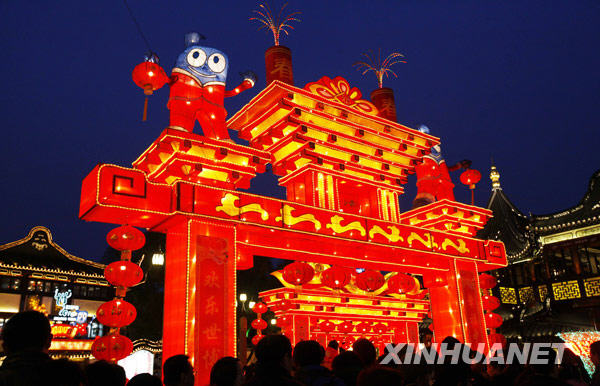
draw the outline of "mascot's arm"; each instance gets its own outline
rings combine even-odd
[[[237,95],[242,92],[253,87],[256,82],[256,76],[252,71],[248,71],[240,74],[243,78],[242,83],[233,89],[225,91],[225,97],[231,97]]]

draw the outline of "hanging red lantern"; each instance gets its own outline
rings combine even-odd
[[[429,288],[433,288],[442,287],[446,285],[447,285],[447,281],[446,274],[440,273],[428,273],[423,275],[423,281],[424,287]]]
[[[485,314],[485,319],[487,328],[494,329],[495,329],[501,326],[503,322],[503,317],[498,314],[491,312],[489,312]]]
[[[251,322],[252,329],[253,328],[257,330],[263,330],[267,328],[267,323],[265,320],[261,319],[256,319]]]
[[[406,274],[398,273],[387,280],[388,287],[393,293],[397,293],[401,294],[410,293],[416,290],[418,285],[414,277]]]
[[[110,231],[107,235],[107,241],[110,246],[119,251],[131,251],[139,249],[143,247],[145,243],[145,236],[140,230],[128,225],[124,225]]]
[[[121,260],[109,264],[105,269],[105,276],[108,282],[113,285],[119,287],[131,287],[141,282],[143,275],[143,270],[138,265],[126,260]]]
[[[472,169],[466,169],[460,176],[460,180],[462,184],[469,186],[470,189],[474,189],[476,184],[481,180],[481,174],[478,170]]]
[[[145,97],[143,119],[145,121],[147,117],[147,108],[148,96],[153,94],[153,92],[159,89],[167,83],[169,79],[164,70],[159,64],[149,59],[137,65],[132,72],[132,78],[135,84],[144,90]]]
[[[251,340],[253,345],[257,345],[262,338],[264,338],[264,335],[260,334],[256,334]]]
[[[92,343],[91,350],[94,357],[99,360],[105,360],[111,362],[115,362],[128,356],[133,351],[133,345],[130,339],[119,334],[110,334],[112,335],[103,336],[98,338]]]
[[[357,275],[356,283],[357,287],[363,290],[368,292],[372,292],[377,290],[381,288],[385,283],[385,279],[383,275],[378,271],[370,270],[366,270],[361,273]]]
[[[306,263],[302,262],[295,262],[286,266],[283,270],[283,279],[288,283],[295,285],[301,285],[305,284],[309,282],[313,279],[314,275],[314,271],[313,267]]]
[[[496,309],[500,306],[500,302],[498,298],[494,296],[489,295],[486,295],[482,296],[482,301],[483,309],[487,311],[491,311]]]
[[[357,332],[363,334],[364,334],[371,331],[371,329],[372,329],[370,324],[366,322],[362,322],[358,324],[357,323],[356,330]]]
[[[280,327],[284,327],[288,326],[292,323],[292,319],[290,316],[284,315],[279,317],[276,320],[276,325]]]
[[[357,339],[353,336],[346,336],[343,341],[342,346],[345,350],[349,349],[356,340]]]
[[[481,173],[474,169],[468,169],[460,175],[460,180],[463,184],[468,186],[471,191],[472,200],[471,205],[474,205],[474,191],[476,184],[480,181],[481,177]]]
[[[373,326],[373,331],[378,334],[382,334],[386,332],[388,329],[388,328],[385,324],[381,323],[378,323]]]
[[[335,324],[329,321],[325,321],[318,324],[319,329],[326,333],[329,333],[335,330]]]
[[[483,289],[490,289],[494,288],[497,284],[497,280],[494,276],[484,273],[480,275],[479,276],[480,288]]]
[[[342,267],[333,266],[322,272],[321,277],[322,283],[326,286],[331,288],[335,290],[339,290],[343,288],[350,282],[352,273],[351,269],[346,268]]]
[[[261,302],[259,302],[255,304],[252,309],[255,313],[260,314],[264,314],[268,309],[267,305]]]
[[[496,344],[500,344],[503,346],[501,347],[506,347],[507,343],[507,341],[504,335],[502,334],[497,333],[493,333],[488,335],[488,337],[490,345]]]
[[[283,298],[278,304],[278,310],[285,311],[286,311],[292,308],[293,307],[293,303],[288,299]]]
[[[122,327],[131,324],[135,319],[137,315],[135,307],[130,303],[121,299],[114,299],[104,303],[97,309],[96,317],[101,324],[111,327]]]
[[[350,321],[346,321],[337,325],[337,328],[339,332],[346,334],[352,332],[354,328],[353,323]]]

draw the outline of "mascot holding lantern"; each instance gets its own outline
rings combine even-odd
[[[164,70],[155,62],[151,63],[153,67],[148,67],[149,61],[139,64],[133,71],[133,81],[144,90],[147,96],[168,82],[170,86],[170,96],[167,106],[170,111],[170,119],[169,128],[192,132],[196,120],[200,123],[204,136],[211,138],[230,141],[225,122],[227,113],[224,107],[224,98],[233,96],[253,87],[256,81],[256,76],[251,71],[241,74],[244,78],[241,84],[232,90],[225,90],[228,67],[228,57],[222,52],[216,49],[198,45],[202,35],[194,32],[186,35],[186,49],[179,55],[170,77],[166,76]]]

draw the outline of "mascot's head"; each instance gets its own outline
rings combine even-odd
[[[204,85],[211,83],[225,84],[226,80],[228,65],[228,57],[222,52],[213,48],[198,45],[202,35],[193,32],[186,35],[185,39],[186,43],[186,50],[180,54],[176,62],[175,68],[183,70],[198,80],[198,82]]]
[[[430,157],[431,158],[437,159],[441,159],[441,149],[440,145],[436,145],[431,148]],[[430,130],[427,126],[422,124],[419,128],[418,130],[423,133],[428,134],[430,134]]]

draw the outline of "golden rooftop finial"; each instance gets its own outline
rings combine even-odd
[[[494,165],[491,166],[490,177],[489,175],[491,182],[492,180],[492,190],[501,189],[500,183],[499,181],[500,177],[500,173],[499,173]]]

